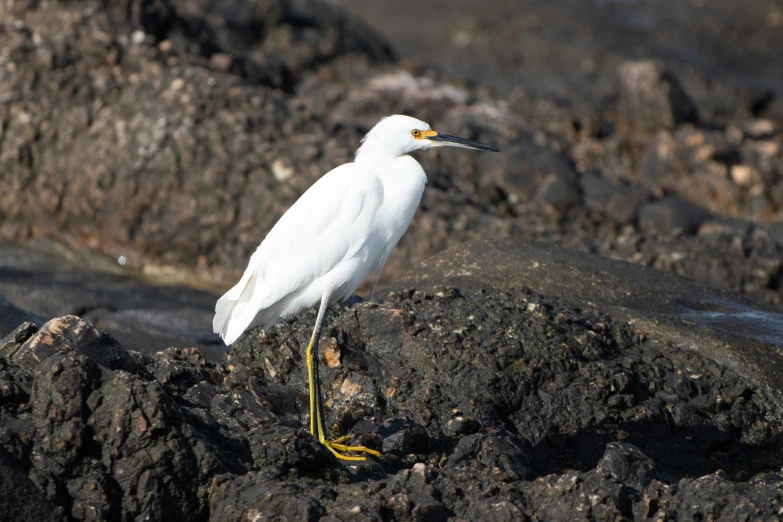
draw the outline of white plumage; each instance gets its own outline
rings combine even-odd
[[[424,191],[427,177],[418,162],[407,154],[416,150],[448,145],[481,150],[497,150],[484,144],[437,133],[426,123],[407,116],[395,115],[383,119],[367,134],[356,154],[355,162],[336,167],[312,185],[278,221],[252,256],[242,279],[217,302],[213,328],[229,346],[251,327],[258,325],[268,328],[320,302],[321,306],[308,352],[317,347],[318,335],[325,310],[331,304],[349,297],[370,273],[380,271],[389,255],[409,226]],[[319,420],[319,437],[339,458],[348,458],[334,450],[358,449],[324,442]],[[316,406],[313,402],[313,378],[311,373],[311,410]],[[311,411],[311,431],[315,434],[313,415],[317,411]]]
[[[383,185],[389,182],[389,172],[365,170],[357,162],[335,168],[312,185],[275,225],[250,259],[248,267],[240,282],[218,301],[213,327],[230,345],[247,329],[256,325],[268,328],[325,298],[331,303],[349,297],[374,268],[380,268],[391,250],[387,245],[391,241],[396,244],[410,221],[421,197],[426,179],[422,168],[413,174],[406,203],[392,197],[400,191]],[[395,231],[374,220],[379,214],[396,214],[406,227]]]

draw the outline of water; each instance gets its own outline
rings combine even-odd
[[[711,309],[695,309],[683,305],[682,318],[706,325],[719,331],[783,347],[783,314],[772,312],[762,311],[752,307],[731,301],[717,300],[706,304]]]

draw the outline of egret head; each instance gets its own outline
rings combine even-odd
[[[479,142],[440,133],[431,129],[430,125],[420,120],[404,115],[394,115],[383,118],[371,129],[362,141],[362,146],[356,151],[356,160],[367,155],[375,158],[400,156],[417,150],[448,146],[498,152],[499,149]]]

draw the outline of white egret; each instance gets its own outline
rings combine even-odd
[[[426,184],[426,175],[419,163],[408,154],[416,150],[447,146],[498,152],[496,148],[481,143],[436,132],[425,122],[404,115],[393,115],[383,119],[371,129],[356,152],[354,162],[337,167],[319,179],[292,205],[271,230],[252,256],[241,280],[217,301],[213,327],[228,346],[249,328],[259,325],[266,329],[320,302],[316,321],[306,352],[310,401],[310,432],[338,458],[348,460],[365,460],[360,456],[348,456],[344,452],[362,452],[378,456],[378,452],[368,448],[342,444],[350,437],[342,437],[333,441],[326,440],[322,423],[317,361],[317,348],[324,316],[329,304],[349,298],[370,273],[379,273],[388,257],[408,227],[419,204]]]

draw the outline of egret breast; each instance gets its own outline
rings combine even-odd
[[[408,228],[422,197],[427,180],[425,172],[419,163],[411,157],[406,155],[398,158],[385,167],[379,174],[384,190],[383,201],[377,213],[378,217],[378,225],[385,235],[384,239],[386,255],[394,248]]]

